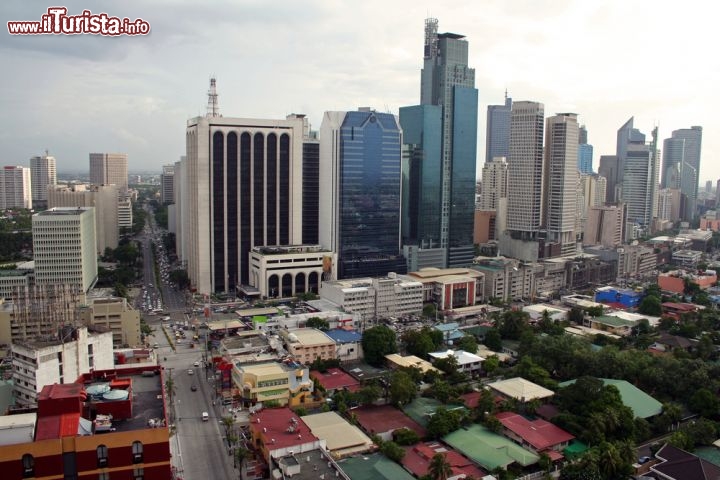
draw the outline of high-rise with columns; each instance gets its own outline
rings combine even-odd
[[[89,158],[90,169],[89,170],[90,182],[97,185],[114,184],[118,186],[118,189],[122,194],[128,190],[128,169],[127,154],[119,153],[90,153]]]

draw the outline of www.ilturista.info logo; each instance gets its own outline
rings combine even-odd
[[[113,36],[126,35],[147,35],[150,31],[150,24],[140,18],[133,20],[111,16],[105,13],[94,14],[89,10],[85,10],[79,15],[67,15],[67,7],[51,7],[47,9],[47,13],[42,15],[40,21],[7,21],[8,33],[15,35],[65,35],[88,34]]]

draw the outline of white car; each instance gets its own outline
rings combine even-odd
[[[192,369],[188,369],[188,375],[194,375],[194,370]]]
[[[199,361],[195,361],[193,365],[195,366],[193,367],[199,367],[200,365]]]

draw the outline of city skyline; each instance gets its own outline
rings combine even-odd
[[[319,129],[323,112],[368,106],[397,115],[400,107],[417,104],[424,18],[431,16],[439,19],[439,31],[463,34],[470,44],[469,63],[476,71],[476,86],[479,90],[477,164],[478,178],[485,160],[486,105],[502,104],[506,88],[513,100],[543,102],[546,116],[573,111],[588,129],[588,142],[594,146],[593,170],[597,171],[600,155],[613,155],[616,131],[632,115],[639,130],[650,132],[657,123],[661,140],[670,136],[672,131],[699,125],[706,131],[699,181],[720,179],[720,163],[712,161],[720,147],[712,134],[717,128],[712,87],[718,70],[718,60],[703,54],[702,45],[711,43],[710,7],[694,1],[681,10],[668,3],[610,1],[600,5],[575,2],[461,2],[452,9],[436,9],[429,5],[406,2],[352,4],[352,13],[340,3],[319,1],[274,5],[245,2],[218,2],[213,10],[184,1],[170,0],[149,5],[136,1],[108,5],[93,0],[64,2],[70,13],[78,14],[84,9],[149,21],[152,29],[149,36],[110,38],[88,35],[66,36],[0,36],[0,44],[7,72],[0,81],[0,105],[6,113],[0,128],[0,158],[3,165],[24,165],[47,148],[57,159],[58,172],[86,171],[88,153],[99,151],[128,152],[128,170],[153,169],[177,161],[184,152],[184,132],[187,120],[206,111],[208,78],[217,75],[220,110],[224,116],[283,119],[289,113],[306,113],[314,129]],[[38,20],[49,5],[9,0],[0,7],[4,20]],[[672,56],[674,68],[655,75],[652,64]],[[666,36],[663,26],[670,22],[683,32]],[[373,15],[382,4],[383,16]]]

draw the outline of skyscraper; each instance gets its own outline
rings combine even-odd
[[[98,273],[97,264],[95,214],[93,207],[57,207],[32,215],[32,231],[36,285],[74,285],[86,292],[94,285]]]
[[[89,156],[90,169],[89,174],[91,183],[99,185],[106,184],[116,184],[121,194],[128,190],[128,171],[127,154],[115,153],[91,153]]]
[[[587,129],[583,124],[579,130],[579,139],[577,161],[577,167],[581,174],[589,174],[593,173],[592,163],[593,165],[593,146],[587,143]]]
[[[507,198],[508,180],[508,165],[504,157],[496,157],[490,162],[486,162],[483,168],[482,179],[482,190],[479,208],[481,210],[497,210],[500,198]]]
[[[681,220],[691,221],[694,215],[697,201],[702,138],[702,127],[694,126],[689,129],[680,129],[672,132],[672,136],[663,142],[663,188],[679,188],[685,199],[683,211],[681,211]]]
[[[578,155],[578,131],[577,115],[570,113],[562,113],[547,119],[545,150],[546,162],[544,168],[544,202],[547,236],[550,242],[560,244],[560,255],[569,255],[576,251],[575,232],[575,225],[577,206],[577,190],[576,186],[578,179],[577,161]]]
[[[486,163],[490,162],[497,157],[503,157],[507,158],[509,156],[510,128],[512,104],[512,98],[507,97],[507,91],[505,97],[505,103],[502,105],[488,105],[487,112],[486,143]]]
[[[466,265],[472,261],[474,252],[473,239],[473,227],[475,196],[478,91],[474,87],[476,71],[468,66],[468,44],[463,35],[451,33],[438,34],[438,19],[430,18],[425,21],[424,63],[421,75],[421,105],[439,105],[442,109],[442,135],[440,185],[440,247],[447,249],[447,266]]]
[[[616,194],[617,186],[617,180],[620,174],[618,172],[619,167],[617,155],[601,155],[599,161],[598,174],[606,179],[606,187],[607,185],[606,196],[607,202],[612,203],[616,202],[619,198]]]
[[[653,131],[653,140],[646,144],[644,134],[640,133],[638,129],[631,128],[630,135],[626,136],[627,141],[622,148],[624,162],[622,190],[622,199],[627,205],[627,216],[626,227],[628,231],[626,239],[634,238],[636,231],[648,232],[651,227],[652,220],[656,213],[658,184],[657,149],[657,127]],[[632,127],[632,118],[629,125]]]
[[[510,141],[510,156],[508,160],[508,205],[507,230],[516,233],[516,238],[523,240],[535,240],[544,222],[543,211],[543,144],[544,122],[544,107],[542,103],[527,101],[513,102],[512,111]]]
[[[302,241],[302,179],[303,121],[299,117],[285,120],[232,118],[219,116],[216,103],[207,116],[188,119],[186,133],[186,157],[181,168],[183,203],[181,207],[181,243],[192,285],[201,293],[232,292],[240,285],[250,285],[249,252],[254,246],[299,245]]]
[[[33,201],[37,206],[47,201],[47,187],[50,185],[57,185],[57,180],[56,159],[47,153],[43,156],[35,156],[30,159],[31,182],[32,190],[32,197]]]
[[[389,272],[405,273],[406,269],[405,259],[400,253],[401,161],[402,132],[396,116],[363,108],[357,111],[325,112],[321,126],[320,161],[320,184],[324,186],[320,193],[320,226],[319,239],[322,246],[338,255],[338,271],[332,274],[338,278],[350,278],[385,275]]]
[[[174,165],[163,165],[160,180],[161,186],[160,184],[161,204],[174,204],[174,195],[173,191],[174,185]]]
[[[29,168],[20,166],[5,166],[0,171],[0,208],[4,209],[11,208],[20,208],[33,209],[31,186],[31,172]]]

